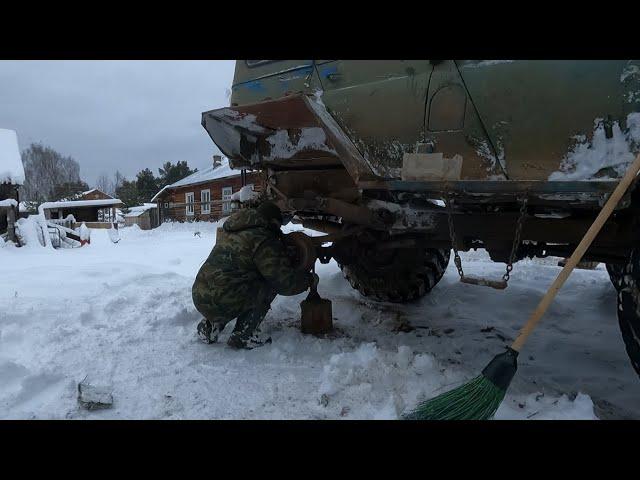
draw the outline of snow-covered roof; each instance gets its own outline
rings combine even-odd
[[[89,207],[104,207],[124,204],[120,199],[101,199],[99,200],[90,200],[70,201],[48,202],[42,203],[39,207],[39,212],[41,213],[47,209],[66,208]]]
[[[241,174],[241,170],[233,169],[229,166],[228,159],[224,158],[219,166],[215,167],[213,165],[207,168],[190,175],[172,184],[163,187],[151,200],[153,203],[165,190],[178,187],[197,184],[224,178],[238,176]]]
[[[18,204],[18,202],[16,200],[12,199],[6,199],[4,200],[0,200],[0,208],[12,207],[16,207]]]
[[[112,196],[106,193],[98,188],[93,188],[89,190],[81,193],[79,196],[84,196],[94,192],[99,192],[106,196],[110,198],[114,198]]]
[[[19,150],[17,136],[15,130],[0,129],[0,184],[5,183],[20,185],[24,183],[25,177],[23,165]]]
[[[135,206],[130,208],[128,213],[124,215],[125,219],[127,217],[137,217],[141,215],[147,211],[154,208],[157,208],[157,205],[153,203],[145,203],[144,205],[140,206]]]

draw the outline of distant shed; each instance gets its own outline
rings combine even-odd
[[[61,221],[69,215],[73,215],[77,224],[84,222],[88,228],[117,228],[116,208],[123,204],[122,200],[116,199],[97,189],[93,189],[83,193],[73,200],[69,200],[53,202],[45,202],[39,206],[39,211],[44,215],[47,220],[57,220]]]
[[[125,226],[137,225],[143,230],[149,230],[157,227],[159,223],[157,205],[154,203],[146,203],[141,206],[130,207],[129,212],[124,215]]]

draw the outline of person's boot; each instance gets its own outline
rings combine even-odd
[[[229,338],[227,342],[228,346],[236,350],[244,349],[249,350],[262,346],[266,344],[272,344],[272,339],[270,337],[263,341],[259,340],[256,336],[252,336],[247,339],[242,338],[242,336],[232,334]]]
[[[207,344],[211,344],[217,342],[218,337],[220,330],[218,323],[213,325],[210,321],[205,318],[198,324],[197,329],[198,336],[201,341]]]

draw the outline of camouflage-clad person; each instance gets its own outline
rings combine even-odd
[[[234,348],[251,348],[256,342],[252,340],[254,332],[266,315],[276,295],[296,295],[308,289],[318,279],[315,274],[298,270],[293,267],[281,237],[282,216],[278,206],[267,201],[254,208],[240,210],[234,213],[226,220],[218,234],[216,245],[199,271],[192,288],[192,295],[195,306],[204,317],[198,326],[198,335],[205,343],[213,343],[228,322],[237,317],[236,325],[227,343]]]

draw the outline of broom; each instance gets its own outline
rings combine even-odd
[[[494,357],[478,377],[455,389],[421,403],[414,410],[403,417],[407,420],[483,420],[492,418],[498,409],[517,370],[517,357],[524,344],[573,270],[579,262],[634,180],[640,169],[640,153],[617,186],[571,256],[530,317],[511,346],[505,352]]]

